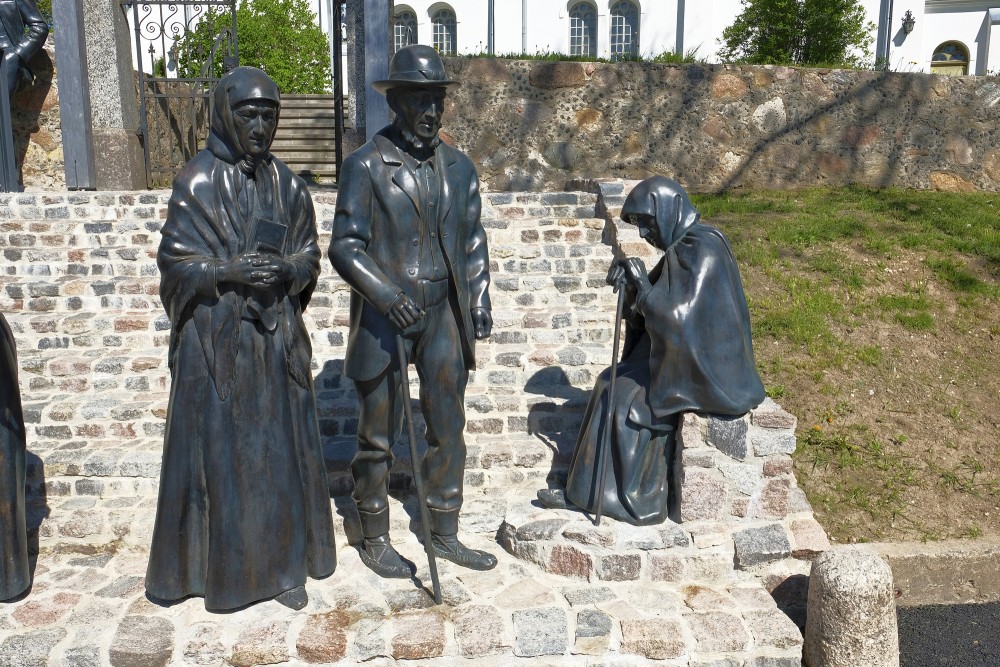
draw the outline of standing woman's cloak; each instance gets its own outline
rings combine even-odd
[[[222,80],[217,87],[216,114],[208,144],[175,178],[157,259],[161,274],[161,298],[172,324],[169,357],[172,378],[157,514],[146,580],[147,591],[154,597],[169,600],[203,594],[207,609],[231,609],[272,597],[305,583],[306,578],[331,575],[336,564],[330,497],[318,425],[311,373],[311,344],[302,316],[320,272],[314,209],[306,185],[279,160],[269,156],[255,164],[247,162],[232,128],[232,105]],[[283,256],[296,267],[293,280],[267,290],[216,282],[216,267],[227,259],[254,249],[254,229],[260,219],[288,225]]]
[[[608,397],[610,371],[599,376],[587,408],[568,476],[566,494],[571,503],[589,511],[596,510],[601,451],[607,446],[611,456],[605,478],[602,511],[608,516],[638,525],[655,524],[667,519],[672,493],[673,434],[678,413],[689,411],[732,416],[744,414],[763,401],[765,394],[756,366],[751,343],[749,314],[739,272],[729,243],[720,231],[699,223],[699,215],[678,183],[655,176],[637,185],[627,198],[620,216],[646,215],[653,218],[666,253],[649,274],[651,287],[647,293],[626,303],[627,328],[614,394]]]
[[[18,371],[14,337],[4,317],[0,313],[0,600],[5,600],[18,596],[26,590],[30,584],[29,563],[27,546],[24,491],[26,442],[18,379]]]

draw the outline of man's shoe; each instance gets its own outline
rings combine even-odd
[[[446,536],[432,533],[432,544],[436,556],[470,569],[483,571],[493,569],[497,563],[496,557],[486,552],[468,548],[459,541],[456,534]]]
[[[410,578],[416,570],[411,562],[401,557],[391,544],[387,535],[374,538],[365,538],[359,549],[360,556],[363,563],[382,578]]]

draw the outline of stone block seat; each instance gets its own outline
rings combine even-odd
[[[490,241],[494,332],[479,344],[466,402],[468,448],[462,533],[469,545],[493,551],[501,561],[492,572],[473,572],[440,562],[445,605],[437,608],[420,588],[431,581],[417,531],[406,442],[397,444],[391,496],[394,542],[419,568],[415,580],[382,581],[365,568],[349,542],[358,536],[349,469],[358,418],[354,390],[342,371],[348,333],[349,290],[323,258],[321,279],[305,316],[312,342],[318,409],[333,498],[340,563],[334,576],[307,584],[311,604],[297,613],[268,601],[228,615],[208,614],[198,598],[163,607],[144,598],[143,580],[155,510],[169,386],[166,356],[170,328],[158,296],[156,255],[169,192],[0,194],[0,307],[16,334],[28,437],[28,492],[36,562],[30,596],[0,607],[0,656],[15,655],[25,664],[148,665],[305,663],[471,665],[590,665],[600,655],[624,664],[798,666],[802,639],[786,612],[808,569],[808,558],[824,548],[825,539],[791,473],[794,418],[769,401],[741,421],[688,414],[682,423],[683,523],[640,529],[607,520],[598,529],[578,512],[544,510],[531,504],[537,490],[563,479],[594,378],[610,363],[615,297],[604,281],[611,259],[619,252],[655,260],[652,249],[616,217],[627,183],[593,181],[572,192],[483,194],[483,221]],[[315,198],[322,249],[328,244],[336,194],[318,193]],[[411,395],[419,395],[419,380],[413,372]]]

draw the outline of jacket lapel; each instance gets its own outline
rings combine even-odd
[[[455,199],[453,188],[448,179],[448,175],[454,175],[456,170],[451,167],[457,162],[457,158],[453,151],[443,142],[438,147],[436,158],[438,161],[437,165],[441,180],[441,200],[442,204],[440,207],[441,213],[440,222],[446,220]]]
[[[396,166],[392,176],[392,181],[408,196],[419,215],[422,215],[416,177],[403,160],[397,147],[387,138],[381,135],[375,135],[374,142],[380,154],[384,164],[388,166]]]

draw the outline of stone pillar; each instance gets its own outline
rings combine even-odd
[[[391,47],[393,0],[347,0],[348,48],[349,113],[353,121],[354,137],[349,136],[344,149],[351,150],[370,138],[389,122],[389,110],[384,97],[370,87],[373,81],[387,78]]]
[[[890,567],[870,545],[853,545],[833,548],[822,554],[813,562],[809,580],[804,652],[804,663],[810,667],[899,667],[900,661],[897,623],[893,581]]]
[[[86,52],[83,29],[85,24],[82,6],[73,0],[55,0],[52,5],[54,24],[59,26],[59,30],[55,31],[57,68],[59,73],[60,118],[63,142],[64,166],[67,188],[71,190],[95,189],[97,185],[94,157],[93,128]]]
[[[97,188],[101,190],[134,190],[147,188],[143,150],[136,131],[139,126],[139,114],[132,53],[134,46],[134,39],[118,0],[82,0],[89,76]]]

